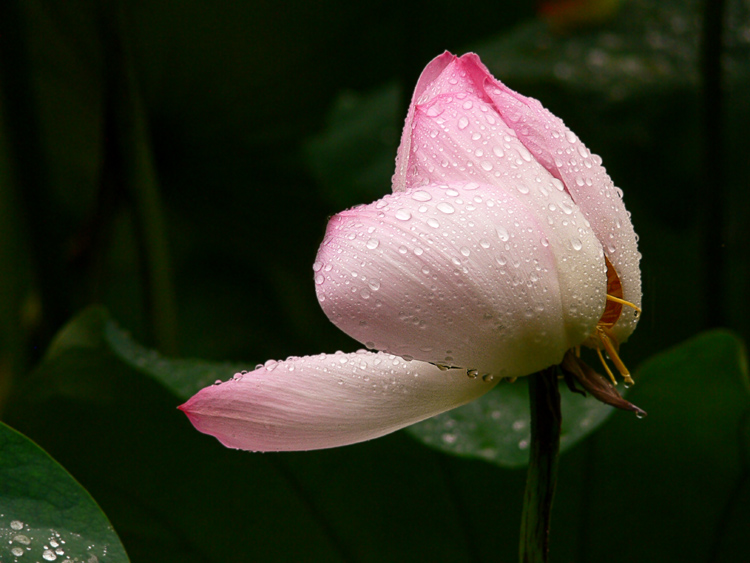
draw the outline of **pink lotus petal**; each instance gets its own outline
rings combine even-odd
[[[593,154],[561,120],[546,109],[535,99],[525,97],[507,88],[488,73],[487,91],[505,122],[516,131],[519,138],[539,162],[554,176],[562,181],[571,197],[589,221],[592,229],[599,239],[622,284],[625,299],[636,305],[641,306],[640,254],[637,249],[637,240],[630,217],[622,200],[622,191],[617,189],[602,165],[601,158]],[[637,317],[630,311],[626,311],[612,330],[620,343],[624,342],[633,331],[637,323]],[[481,65],[477,57],[476,64]]]
[[[537,101],[514,92],[493,77],[475,54],[470,53],[458,58],[446,52],[429,64],[421,77],[410,107],[397,158],[393,186],[395,192],[429,183],[448,182],[468,179],[495,184],[494,174],[515,170],[514,159],[520,164],[518,157],[531,158],[562,183],[575,204],[586,218],[621,280],[625,299],[640,306],[641,288],[637,240],[620,191],[615,188],[597,156],[593,155],[562,122]],[[627,309],[613,329],[618,341],[623,342],[635,328],[637,318]]]
[[[517,137],[515,132],[501,120],[491,103],[471,94],[459,93],[455,94],[442,94],[433,98],[429,102],[415,107],[411,133],[413,151],[409,156],[406,172],[406,189],[429,184],[463,181],[473,181],[499,186],[501,177],[513,174],[522,174],[527,178],[547,182],[551,177],[545,168],[540,165]]]
[[[441,75],[443,70],[453,61],[457,58],[454,55],[446,51],[446,52],[432,60],[423,71],[417,83],[407,115],[396,159],[396,169],[392,179],[393,187],[394,191],[401,191],[405,189],[406,181],[406,168],[408,164],[408,159],[411,149],[411,134],[412,124],[416,103],[424,93],[427,88]]]
[[[547,183],[521,176],[498,178],[495,186],[472,183],[432,185],[393,194],[375,203],[346,211],[332,218],[314,266],[317,295],[325,312],[337,326],[367,346],[406,357],[509,377],[523,376],[560,362],[566,350],[583,342],[593,330],[604,308],[606,281],[601,246],[565,193],[556,187],[544,169],[539,168]],[[544,202],[558,202],[553,211]]]
[[[490,390],[497,381],[484,381],[481,377],[471,378],[462,370],[443,371],[432,365],[416,361],[409,362],[389,354],[362,351],[350,354],[334,354],[292,358],[280,362],[270,361],[252,372],[241,375],[221,384],[205,388],[180,407],[199,431],[214,436],[227,447],[255,451],[288,451],[320,449],[341,446],[376,438],[473,400]]]
[[[413,133],[415,113],[419,106],[442,94],[458,93],[482,96],[483,76],[479,75],[476,82],[473,75],[467,75],[460,67],[460,62],[458,57],[446,51],[446,52],[432,60],[423,71],[417,83],[407,115],[396,160],[396,170],[392,180],[394,191],[402,191],[413,185],[406,178],[407,170],[412,153],[419,150],[416,143],[413,143]]]

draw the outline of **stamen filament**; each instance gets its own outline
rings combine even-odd
[[[642,313],[642,309],[630,302],[620,298],[614,296],[607,293],[606,299],[632,308],[640,314]]]
[[[596,333],[603,345],[612,362],[623,377],[627,385],[632,385],[634,382],[630,375],[629,371],[620,358],[609,336],[603,327],[597,327]]]
[[[611,380],[614,386],[618,384],[612,372],[607,364],[603,355],[600,348],[596,348],[596,351],[599,357],[601,363]]]

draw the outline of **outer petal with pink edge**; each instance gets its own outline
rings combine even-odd
[[[622,201],[622,192],[615,187],[601,164],[601,159],[589,151],[561,120],[542,106],[537,100],[520,95],[495,79],[474,53],[459,57],[446,52],[430,62],[420,78],[410,106],[398,153],[393,184],[394,192],[426,184],[467,179],[493,184],[499,175],[520,167],[541,166],[561,184],[588,221],[620,279],[625,300],[641,306],[641,284],[637,241],[629,215]],[[627,308],[613,328],[616,338],[623,343],[635,327],[638,318]]]
[[[390,195],[374,203],[345,211],[332,218],[314,266],[316,289],[323,310],[337,326],[368,347],[420,360],[505,377],[521,377],[560,362],[566,350],[582,343],[592,332],[604,309],[606,280],[601,246],[572,202],[566,210],[538,212],[543,195],[530,192],[545,189],[548,195],[559,190],[546,182],[521,193],[516,188],[523,180],[504,178],[501,188],[474,183],[457,183],[419,188]]]
[[[521,141],[540,163],[554,176],[560,179],[573,200],[587,218],[600,241],[622,284],[623,298],[640,307],[642,297],[640,273],[640,254],[637,249],[637,240],[630,217],[622,199],[623,193],[614,184],[604,168],[600,157],[591,153],[563,121],[541,105],[537,100],[520,95],[493,78],[487,70],[487,91],[504,121],[513,128]],[[637,319],[632,310],[625,310],[612,330],[619,342],[624,342],[636,327]],[[477,56],[475,65],[482,65]]]
[[[278,362],[271,361],[252,372],[240,375],[224,383],[205,388],[180,407],[199,431],[214,436],[227,447],[255,451],[296,451],[337,447],[376,438],[473,400],[490,390],[497,382],[468,377],[465,371],[453,370],[443,371],[432,365],[416,361],[409,362],[389,354],[362,351],[350,354],[341,353],[293,358]]]

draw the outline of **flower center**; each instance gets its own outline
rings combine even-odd
[[[587,339],[587,344],[595,348],[601,363],[613,384],[617,384],[614,374],[609,367],[603,354],[602,349],[606,352],[610,360],[625,381],[625,386],[629,388],[634,382],[629,371],[619,356],[619,343],[611,330],[622,314],[623,306],[628,306],[635,310],[638,316],[642,310],[634,304],[623,299],[623,293],[621,281],[610,261],[604,256],[607,269],[607,303],[593,334]]]

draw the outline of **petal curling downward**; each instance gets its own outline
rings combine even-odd
[[[373,439],[471,401],[489,391],[498,382],[469,377],[463,370],[441,370],[425,362],[409,361],[389,354],[362,351],[349,354],[341,353],[289,358],[283,361],[271,361],[251,372],[237,375],[229,381],[205,388],[180,407],[199,431],[214,436],[227,447],[253,451],[299,451],[336,447]]]

